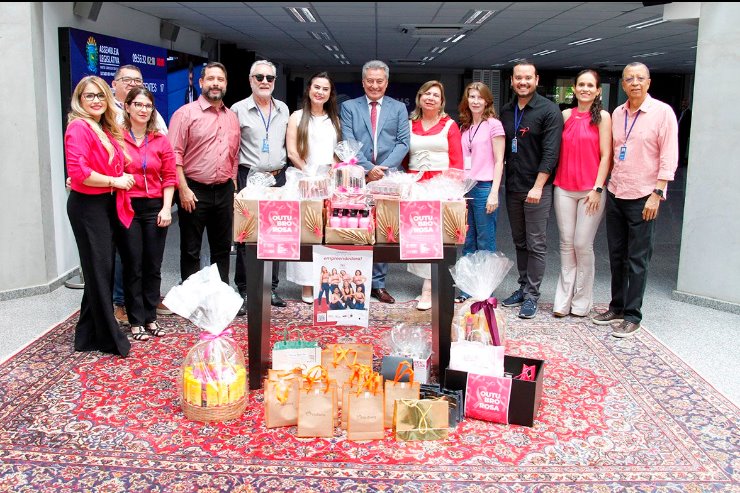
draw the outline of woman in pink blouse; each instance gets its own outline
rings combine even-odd
[[[78,248],[81,267],[85,280],[79,319],[75,332],[74,347],[76,351],[98,351],[127,356],[130,350],[130,343],[113,316],[112,303],[112,286],[114,262],[114,233],[121,223],[127,228],[134,217],[126,192],[134,185],[134,176],[123,171],[127,161],[121,131],[116,122],[116,108],[112,93],[104,80],[96,76],[87,76],[80,81],[73,92],[65,137],[65,149],[66,167],[71,189],[67,204],[68,215]]]
[[[168,227],[171,223],[171,207],[177,179],[174,153],[167,137],[157,131],[157,112],[152,93],[144,87],[135,87],[128,94],[124,103],[124,122],[123,129],[126,149],[132,160],[126,170],[134,176],[135,184],[128,192],[135,215],[131,226],[127,229],[121,228],[121,252],[123,263],[123,273],[125,304],[134,340],[147,340],[149,335],[162,336],[166,332],[158,325],[156,309],[160,299],[161,267]]]
[[[594,70],[583,70],[576,76],[574,91],[579,106],[562,111],[565,122],[561,143],[559,164],[554,182],[554,205],[560,238],[561,270],[554,299],[553,316],[562,317],[570,314],[581,317],[588,315],[592,307],[594,268],[593,242],[604,211],[605,197],[603,189],[609,171],[612,140],[610,114],[602,109],[601,96],[601,85],[599,76]]]
[[[492,93],[486,85],[480,82],[472,82],[465,89],[459,106],[460,120],[463,133],[461,137],[465,172],[465,176],[476,181],[476,185],[468,192],[468,228],[463,249],[463,255],[480,250],[496,251],[496,230],[499,199],[499,190],[502,177],[505,148],[505,135],[503,127],[495,111]],[[455,301],[463,302],[470,296],[462,291]]]
[[[450,168],[463,169],[463,161],[459,127],[444,111],[445,101],[443,84],[435,79],[423,84],[417,93],[416,100],[416,107],[410,116],[410,148],[408,160],[408,171],[423,173],[422,180],[426,180]],[[421,295],[418,297],[417,310],[427,310],[431,308],[431,268],[429,264],[408,264],[408,271],[424,279]]]

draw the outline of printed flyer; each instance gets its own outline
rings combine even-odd
[[[262,259],[300,260],[300,242],[301,224],[300,205],[299,201],[258,201],[258,236],[257,257]]]
[[[353,246],[333,247],[313,245],[314,307],[314,325],[327,326],[335,325],[368,327],[369,295],[372,279],[373,252],[371,246]]]
[[[438,259],[443,258],[443,248],[441,212],[441,201],[399,201],[400,229],[400,258],[404,260],[425,259]]]

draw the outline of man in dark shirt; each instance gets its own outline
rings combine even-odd
[[[552,184],[558,160],[563,123],[563,119],[557,105],[536,92],[539,77],[535,67],[531,62],[521,61],[514,66],[511,84],[516,96],[502,108],[501,119],[506,135],[505,171],[506,205],[516,251],[520,288],[502,302],[503,306],[521,306],[519,314],[520,318],[533,318],[537,310],[537,304],[540,294],[539,290],[545,269],[545,260],[547,248],[546,237],[547,225],[552,203]]]

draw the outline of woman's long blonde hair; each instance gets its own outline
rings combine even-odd
[[[109,154],[109,165],[115,157],[115,150],[108,136],[105,131],[114,137],[123,153],[127,162],[130,160],[125,148],[122,132],[117,122],[117,111],[115,101],[111,90],[106,82],[101,78],[97,76],[86,76],[78,83],[73,92],[71,102],[71,110],[68,114],[68,124],[78,119],[84,120],[90,127],[97,136],[101,143]],[[81,101],[82,94],[88,84],[92,84],[97,87],[98,91],[105,94],[106,110],[98,123],[83,107]]]

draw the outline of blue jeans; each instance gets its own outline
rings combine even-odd
[[[498,209],[490,214],[486,213],[486,204],[493,184],[489,181],[478,181],[476,185],[466,194],[468,200],[468,228],[463,248],[463,255],[471,253],[480,250],[496,251],[496,229]]]
[[[114,280],[113,293],[113,301],[114,305],[119,306],[124,306],[125,302],[124,298],[123,277],[123,268],[121,258],[119,253],[117,251],[115,258]]]

